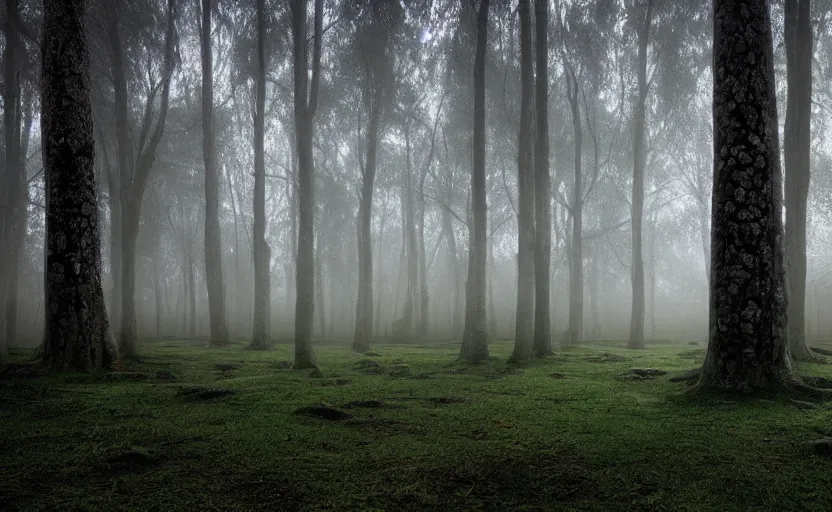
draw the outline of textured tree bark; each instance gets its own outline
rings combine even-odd
[[[307,0],[290,0],[291,26],[293,37],[293,51],[294,105],[298,162],[298,232],[296,270],[295,343],[295,359],[293,368],[300,369],[317,367],[311,345],[314,319],[314,172],[313,149],[314,117],[317,110],[323,25],[323,0],[315,0],[312,69],[311,84],[309,77],[307,47]]]
[[[534,252],[535,284],[535,305],[533,353],[538,358],[552,353],[550,311],[551,220],[550,192],[551,184],[549,166],[548,90],[548,38],[549,0],[535,0],[536,66],[537,70],[535,91],[536,103],[536,134],[534,163],[535,167],[535,241]]]
[[[216,158],[213,113],[213,69],[211,29],[212,0],[202,0],[201,49],[202,79],[202,108],[203,154],[205,169],[205,231],[204,238],[205,260],[205,274],[208,293],[210,336],[210,346],[224,346],[228,341],[225,306],[225,293],[223,276],[221,231],[219,221],[219,176]]]
[[[84,26],[85,6],[83,0],[44,0],[44,36],[42,50],[42,108],[41,121],[46,200],[45,330],[42,353],[43,363],[55,370],[75,370],[108,369],[116,356],[115,348],[110,338],[101,280],[100,242],[96,191],[93,165],[95,156],[90,99],[89,57]]]
[[[768,389],[782,387],[792,376],[787,347],[787,301],[784,260],[781,180],[772,39],[768,2],[764,0],[716,0],[714,6],[714,90],[713,103],[714,125],[714,180],[712,210],[711,251],[710,340],[698,387],[732,390]]]
[[[628,348],[644,348],[644,329],[645,297],[644,270],[642,248],[642,234],[644,199],[645,151],[645,106],[649,85],[647,81],[647,50],[652,19],[653,0],[646,0],[645,15],[641,25],[638,30],[638,61],[637,65],[638,87],[633,116],[633,170],[632,193],[632,275],[632,307]]]
[[[476,53],[474,67],[474,116],[473,139],[473,163],[471,184],[472,194],[472,214],[470,234],[468,274],[466,294],[466,317],[460,358],[467,362],[481,362],[489,358],[489,339],[486,322],[486,291],[485,286],[486,262],[487,213],[485,167],[486,138],[485,127],[485,62],[487,39],[489,0],[480,0],[477,23]]]
[[[793,360],[809,361],[818,359],[807,346],[805,329],[806,319],[805,311],[806,293],[806,256],[807,204],[810,181],[810,154],[811,136],[810,131],[812,79],[812,30],[810,0],[785,0],[785,39],[788,90],[784,133],[786,232],[786,249],[788,268],[788,334],[790,353]]]
[[[515,336],[514,347],[510,360],[516,362],[526,361],[531,357],[533,346],[535,303],[535,264],[534,260],[535,238],[535,175],[533,165],[533,124],[534,86],[532,48],[532,34],[530,0],[519,0],[518,11],[520,20],[521,88],[520,121],[518,137],[518,208],[517,298],[515,317]]]
[[[265,197],[265,90],[266,86],[265,25],[265,0],[257,0],[257,51],[255,85],[256,89],[254,131],[254,171],[255,176],[253,208],[254,212],[253,229],[254,289],[254,303],[252,337],[249,347],[255,349],[267,349],[270,345],[271,313],[270,248],[265,237],[266,228]]]

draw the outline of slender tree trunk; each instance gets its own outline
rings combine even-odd
[[[549,164],[548,93],[548,0],[535,0],[536,64],[537,71],[535,91],[536,103],[536,133],[534,165],[535,185],[535,245],[534,249],[535,287],[535,307],[533,353],[538,358],[552,353],[550,312],[551,211],[549,191],[551,187]]]
[[[456,339],[461,337],[463,333],[462,317],[462,297],[461,282],[462,280],[457,243],[453,225],[453,220],[449,210],[442,208],[442,222],[446,237],[447,243],[447,261],[452,274],[452,297],[453,305],[450,311],[451,317],[451,338]],[[453,192],[453,178],[450,172],[446,180],[446,189],[445,198],[448,205],[451,204]]]
[[[645,308],[644,285],[644,274],[642,248],[642,234],[644,199],[645,153],[645,107],[649,85],[647,81],[647,50],[652,19],[653,0],[646,0],[645,13],[642,23],[638,30],[638,58],[637,65],[638,87],[633,118],[633,170],[632,193],[632,307],[628,348],[644,348],[644,312]]]
[[[785,0],[785,36],[788,92],[784,132],[786,229],[786,245],[788,268],[787,282],[789,291],[788,306],[788,337],[791,356],[795,360],[812,360],[819,359],[808,349],[805,332],[806,318],[805,312],[806,294],[806,256],[807,206],[810,178],[812,62],[812,30],[810,0]]]
[[[122,220],[120,237],[121,241],[122,267],[122,295],[121,299],[122,303],[121,309],[122,315],[121,334],[119,342],[119,352],[122,357],[132,357],[136,356],[137,332],[135,292],[136,270],[136,248],[139,225],[139,217],[138,206],[125,198],[122,202]]]
[[[418,285],[418,247],[415,220],[415,211],[413,194],[411,150],[409,125],[405,129],[406,159],[406,166],[402,193],[404,198],[404,220],[407,272],[406,294],[401,318],[397,319],[394,325],[394,337],[408,339],[413,335],[414,313],[416,306],[416,298]]]
[[[733,1],[716,0],[714,8],[714,180],[712,210],[712,264],[710,306],[710,337],[708,350],[701,374],[700,387],[730,390],[770,389],[788,385],[792,378],[787,342],[786,290],[783,238],[782,201],[772,37],[768,2],[764,0]]]
[[[219,177],[216,156],[213,114],[213,65],[211,36],[212,28],[212,0],[202,0],[201,45],[203,154],[205,169],[205,232],[204,236],[205,256],[205,274],[208,293],[210,334],[210,346],[224,346],[228,341],[225,306],[225,293],[223,280],[221,231],[219,221]]]
[[[472,197],[472,220],[470,234],[468,275],[466,295],[466,319],[460,358],[468,362],[481,362],[489,358],[489,339],[486,322],[486,292],[485,288],[486,266],[487,213],[485,167],[486,138],[485,127],[485,67],[487,40],[489,0],[481,0],[477,20],[476,53],[474,67],[474,102],[473,163],[471,183]]]
[[[601,338],[602,332],[600,322],[599,307],[600,297],[599,299],[600,287],[600,267],[599,263],[600,251],[596,243],[591,258],[590,283],[590,310],[592,326],[590,337],[596,339]]]
[[[154,278],[153,276],[154,284],[155,316],[156,326],[156,338],[160,341],[162,337],[163,311],[163,295],[162,284],[161,259],[162,252],[161,247],[161,240],[159,240],[154,258]]]
[[[583,254],[583,237],[582,239],[584,193],[582,179],[582,150],[583,132],[580,114],[579,91],[577,79],[571,66],[566,76],[570,84],[568,94],[570,103],[574,137],[574,181],[572,205],[572,232],[570,258],[569,331],[569,344],[576,345],[583,341],[583,307],[584,303]]]
[[[311,346],[314,318],[314,174],[313,148],[314,118],[317,106],[321,55],[321,41],[323,34],[323,0],[315,0],[312,71],[311,84],[307,91],[309,80],[306,24],[307,16],[307,0],[290,0],[293,41],[294,103],[298,165],[298,244],[296,267],[295,348],[295,359],[293,367],[297,369],[317,367]]]
[[[520,126],[518,138],[518,213],[517,294],[514,349],[510,359],[515,362],[521,362],[531,358],[533,347],[535,300],[535,275],[534,262],[535,234],[534,230],[535,218],[535,178],[533,164],[533,115],[534,89],[530,0],[520,0],[518,8],[520,20],[521,86]]]
[[[326,311],[325,306],[324,283],[323,242],[319,239],[316,249],[316,255],[315,262],[316,268],[315,272],[316,276],[315,283],[316,288],[317,304],[316,308],[317,312],[320,332],[318,333],[320,338],[326,339],[327,335],[326,324]]]
[[[190,314],[188,330],[189,336],[192,339],[196,338],[197,334],[197,303],[195,266],[193,254],[193,245],[191,241],[188,241],[187,253],[188,265],[188,278],[189,292]]]
[[[57,370],[108,369],[117,356],[110,336],[101,280],[100,242],[94,168],[94,144],[90,98],[89,57],[84,26],[85,6],[83,0],[45,0],[42,55],[41,96],[42,111],[41,121],[46,200],[45,283],[46,317],[42,356],[46,365]]]
[[[254,316],[250,348],[265,349],[270,345],[271,317],[270,248],[265,237],[266,228],[265,197],[265,91],[266,83],[265,30],[265,0],[257,0],[257,55],[254,142],[255,174],[254,197],[253,248],[254,268]]]

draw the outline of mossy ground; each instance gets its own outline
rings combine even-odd
[[[545,360],[522,367],[506,365],[512,343],[505,341],[492,344],[492,361],[475,367],[457,363],[458,344],[373,346],[374,357],[359,356],[346,347],[316,346],[320,372],[289,370],[292,351],[287,343],[263,352],[245,350],[242,344],[207,350],[203,342],[157,341],[142,345],[140,361],[128,363],[117,374],[36,375],[14,366],[0,377],[0,510],[387,510],[773,510],[829,510],[832,505],[832,462],[806,442],[832,435],[832,407],[800,408],[786,397],[691,397],[665,376],[647,380],[627,380],[616,377],[632,367],[654,367],[676,373],[698,366],[704,346],[664,345],[641,351],[627,351],[619,341],[562,350]],[[832,366],[804,365],[799,373],[832,377]],[[311,405],[335,407],[347,415],[319,417]]]

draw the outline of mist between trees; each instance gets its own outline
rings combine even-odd
[[[315,365],[311,348],[317,341],[341,342],[365,352],[377,341],[464,339],[463,356],[481,358],[488,339],[515,338],[515,359],[545,354],[553,344],[619,337],[635,348],[661,340],[703,340],[708,334],[713,178],[713,8],[699,0],[448,1],[87,0],[83,22],[89,54],[89,86],[103,286],[110,329],[121,353],[129,356],[144,339],[204,336],[213,346],[240,339],[260,348],[291,339],[297,341],[296,365]],[[829,338],[832,267],[827,256],[832,238],[832,150],[825,136],[832,117],[832,2],[771,2],[775,81],[785,173],[786,246],[791,290],[789,334],[793,357],[811,357],[804,341]],[[43,6],[32,0],[4,0],[2,15],[3,165],[0,181],[0,336],[4,346],[35,346],[43,340],[45,207],[41,86]]]

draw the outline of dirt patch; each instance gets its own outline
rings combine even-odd
[[[553,373],[549,374],[549,377],[555,379],[562,379],[566,378],[564,374],[558,373]]]
[[[167,371],[158,371],[155,376],[155,379],[158,380],[170,381],[174,381],[176,380],[176,376]]]
[[[358,400],[349,402],[344,405],[344,408],[350,409],[355,408],[373,408],[377,409],[386,407],[387,405],[383,400],[373,399],[368,400]]]
[[[420,399],[429,403],[440,405],[459,404],[469,401],[465,398],[455,397],[442,396],[438,397],[428,397]]]
[[[206,401],[231,395],[236,391],[229,389],[200,387],[196,386],[184,387],[180,389],[177,395],[188,401]]]
[[[624,362],[629,359],[618,354],[606,353],[602,354],[588,357],[586,360],[589,362],[600,363],[611,363]]]
[[[294,413],[298,415],[302,415],[333,421],[341,421],[353,418],[353,415],[342,410],[327,406],[318,405],[316,406],[312,406],[302,407],[295,410]]]
[[[216,363],[215,365],[215,369],[224,372],[233,371],[231,370],[237,369],[237,366],[233,364],[229,363]]]
[[[109,475],[137,472],[159,465],[161,461],[160,457],[142,449],[133,449],[113,454],[100,461],[94,465],[93,469],[97,472]]]
[[[660,376],[667,375],[666,371],[653,368],[633,368],[624,373],[619,375],[618,378],[629,380],[646,380],[653,379]]]

